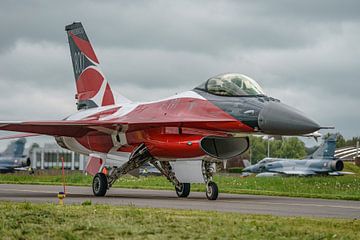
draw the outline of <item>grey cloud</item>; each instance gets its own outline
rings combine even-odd
[[[68,80],[73,79],[71,68],[70,56],[69,51],[65,45],[60,45],[47,42],[42,42],[32,43],[21,40],[19,40],[10,48],[3,52],[0,56],[0,68],[1,74],[0,78],[7,78],[9,82],[13,83],[31,84],[35,87],[43,87],[54,88],[68,86],[72,83],[72,87],[74,82]],[[36,80],[33,82],[29,81],[29,79]]]
[[[0,22],[0,28],[6,30],[1,43],[1,49],[5,48],[14,43],[17,38],[33,41],[39,41],[44,40],[62,43],[66,41],[63,30],[64,25],[74,20],[82,20],[89,32],[96,32],[97,36],[94,42],[101,46],[122,46],[127,48],[166,49],[182,51],[201,52],[211,54],[220,54],[225,50],[231,51],[237,48],[289,48],[306,46],[319,40],[310,35],[321,33],[325,29],[317,22],[308,20],[298,13],[297,6],[300,12],[306,5],[302,4],[286,4],[281,1],[270,4],[262,3],[249,4],[248,2],[224,1],[201,1],[197,2],[183,1],[179,2],[169,1],[110,1],[105,2],[91,1],[62,1],[58,3],[43,1],[37,1],[13,2],[4,2],[0,11],[3,21]],[[342,21],[349,20],[343,16],[338,14],[332,17],[339,20],[332,24],[335,31],[340,26]],[[321,15],[321,9],[316,8],[311,11],[319,19]],[[277,10],[284,8],[284,11]]]
[[[257,80],[269,94],[297,107],[324,125],[334,125],[347,136],[359,135],[356,124],[360,114],[354,111],[360,101],[358,94],[360,83],[359,64],[360,20],[358,1],[160,1],[65,1],[57,2],[35,0],[31,1],[2,1],[0,11],[0,28],[2,35],[0,46],[0,119],[60,119],[75,110],[74,97],[75,85],[64,26],[75,20],[82,21],[100,59],[103,71],[114,89],[134,100],[153,100],[192,88],[214,75],[225,72],[241,72]]]

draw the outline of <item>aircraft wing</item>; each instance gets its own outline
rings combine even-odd
[[[306,170],[283,170],[279,169],[279,170],[272,169],[271,171],[267,172],[263,172],[256,175],[256,177],[272,177],[288,175],[307,176],[315,175],[316,173],[312,171]]]
[[[263,172],[258,174],[255,176],[259,178],[268,177],[277,177],[282,175],[282,174],[274,172]]]
[[[349,175],[353,175],[356,173],[350,172],[344,172],[341,171],[337,172],[329,172],[328,175],[333,176],[338,176]]]
[[[29,171],[29,168],[31,167],[23,167],[17,166],[19,167],[13,166],[0,166],[0,172],[4,173],[18,171]]]
[[[0,122],[0,130],[22,132],[38,134],[54,136],[80,137],[84,135],[90,131],[89,127],[92,125],[89,123],[73,121],[45,121],[43,122]]]
[[[293,175],[308,176],[315,175],[317,174],[313,171],[309,170],[285,170],[281,171],[278,172],[288,175]]]
[[[109,134],[122,129],[126,129],[129,131],[141,130],[153,127],[181,127],[205,129],[216,130],[223,125],[224,127],[233,126],[235,130],[238,123],[235,121],[231,121],[227,119],[199,119],[201,120],[177,121],[171,121],[171,120],[162,122],[158,121],[134,121],[124,122],[116,120],[107,121],[91,120],[80,120],[70,121],[66,120],[60,121],[46,121],[12,122],[0,122],[0,130],[22,132],[41,135],[74,137],[81,137],[92,131],[97,131]]]
[[[0,137],[0,140],[13,139],[22,138],[33,137],[38,136],[41,134],[27,133],[25,134],[17,134],[8,136]]]

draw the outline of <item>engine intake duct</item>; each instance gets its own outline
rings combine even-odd
[[[239,155],[245,152],[249,147],[249,138],[247,137],[236,138],[234,137],[226,137],[208,136],[210,137],[205,137],[201,140],[200,145],[200,146],[204,152],[205,152],[212,157],[220,159],[228,159]]]

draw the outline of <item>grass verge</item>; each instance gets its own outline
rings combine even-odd
[[[280,217],[264,215],[250,215],[189,210],[154,209],[129,206],[124,207],[101,205],[69,205],[63,206],[48,204],[14,203],[0,202],[0,235],[2,239],[129,239],[360,239],[360,220],[327,219],[294,217]]]
[[[225,193],[250,194],[301,197],[333,199],[360,200],[360,168],[347,163],[344,171],[351,171],[357,173],[356,175],[349,175],[337,177],[290,177],[258,178],[252,177],[242,178],[235,176],[215,176],[214,181],[218,184],[220,192]],[[174,190],[173,186],[163,177],[142,177],[138,178],[127,176],[119,179],[115,184],[114,187],[146,189],[161,189]],[[58,175],[27,175],[5,174],[0,176],[0,183],[42,184],[59,185],[62,181],[62,177]],[[74,174],[70,174],[66,176],[66,181],[68,185],[83,186],[91,186],[92,177],[78,173]],[[204,191],[204,184],[191,184],[192,191]]]

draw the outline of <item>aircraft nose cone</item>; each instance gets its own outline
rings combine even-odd
[[[297,110],[289,106],[279,102],[270,102],[265,105],[263,109],[260,111],[258,119],[258,124],[260,128],[265,134],[284,135],[299,135],[311,133],[316,131],[320,129],[320,125],[303,115],[304,114]]]

